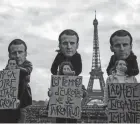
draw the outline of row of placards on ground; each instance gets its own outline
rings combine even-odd
[[[73,118],[80,119],[81,117],[81,106],[82,86],[82,77],[80,76],[66,76],[52,75],[51,84],[52,96],[50,97],[49,106],[49,117]],[[107,84],[107,94],[108,104],[107,108],[108,108],[107,112],[108,118],[108,122],[113,123],[140,123],[140,84],[138,83],[109,83],[111,84]],[[0,109],[15,109],[16,107],[16,103],[18,94],[18,90],[19,78],[20,73],[19,69],[14,69],[16,70],[6,70],[0,71]]]

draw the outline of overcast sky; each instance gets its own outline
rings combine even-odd
[[[95,17],[95,9],[97,13],[98,25],[98,31],[99,37],[100,53],[102,69],[104,73],[104,79],[106,80],[107,77],[106,70],[110,57],[114,53],[111,53],[110,48],[109,39],[111,35],[115,30],[122,29],[128,30],[132,34],[133,40],[133,51],[137,56],[137,60],[139,63],[139,68],[140,66],[140,16],[140,0],[0,0],[0,64],[0,69],[3,69],[7,63],[8,57],[8,53],[7,49],[8,45],[13,39],[18,38],[22,39],[27,43],[28,49],[28,55],[27,59],[31,61],[33,64],[34,69],[31,76],[31,81],[30,85],[32,90],[33,100],[44,100],[48,98],[47,93],[48,89],[50,86],[50,79],[51,75],[50,71],[51,65],[57,53],[55,51],[58,47],[58,37],[61,32],[65,29],[72,29],[76,31],[79,35],[80,39],[80,43],[78,51],[81,54],[83,66],[83,70],[81,74],[83,77],[83,84],[87,87],[89,79],[89,73],[91,70],[92,57],[93,45],[93,21]],[[136,78],[140,81],[140,73]],[[97,84],[94,86],[98,87]]]

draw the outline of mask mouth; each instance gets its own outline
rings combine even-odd
[[[71,53],[73,51],[66,51],[67,53]]]
[[[125,53],[120,53],[120,55],[125,55]]]

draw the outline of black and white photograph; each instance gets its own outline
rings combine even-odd
[[[140,0],[0,0],[0,64],[0,123],[140,123],[140,68],[140,14]]]

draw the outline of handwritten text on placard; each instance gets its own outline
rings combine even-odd
[[[140,121],[140,84],[138,83],[108,83],[108,87],[107,85],[108,91],[108,122],[113,123],[139,123]]]
[[[0,109],[12,109],[16,108],[16,103],[18,91],[19,77],[19,70],[17,69],[13,70],[6,70],[0,71]]]
[[[71,118],[75,118],[79,119],[81,116],[81,97],[82,77],[80,76],[59,76],[53,75],[52,77],[51,88],[52,92],[53,90],[53,95],[50,99],[49,108],[49,116],[52,117],[58,117]]]

